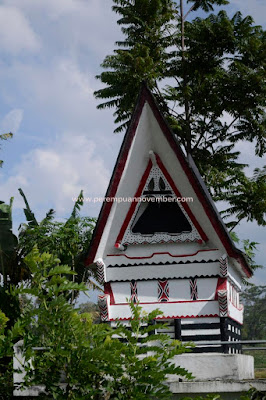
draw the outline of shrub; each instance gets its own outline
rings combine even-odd
[[[152,331],[157,328],[157,324],[152,325],[155,318],[160,314],[159,310],[154,311],[148,315],[142,313],[140,305],[130,304],[132,315],[128,328],[119,323],[115,331],[108,324],[94,324],[91,315],[87,313],[79,313],[68,300],[68,294],[73,290],[86,292],[86,285],[72,282],[70,277],[75,273],[67,266],[61,265],[59,260],[54,256],[46,253],[40,254],[36,247],[25,259],[31,273],[31,282],[19,289],[19,293],[30,295],[32,305],[26,308],[21,318],[20,323],[24,331],[23,336],[26,374],[23,386],[43,385],[45,393],[55,399],[151,399],[155,397],[159,399],[168,399],[171,394],[166,383],[167,374],[176,374],[181,375],[189,379],[191,375],[185,370],[171,363],[171,358],[175,355],[183,352],[187,349],[177,341],[171,341],[168,336],[164,334],[154,335]]]

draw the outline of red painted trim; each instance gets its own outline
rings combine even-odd
[[[184,315],[178,316],[180,315],[172,316],[166,316],[158,317],[154,318],[157,320],[172,319],[181,319],[194,318],[206,318],[211,317],[211,318],[215,317],[219,317],[220,318],[218,314],[208,314],[206,315],[199,315],[193,316],[195,315],[189,316],[190,315],[182,316]],[[122,318],[114,319],[110,319],[110,321],[122,321],[131,320],[132,318],[130,317],[128,318]],[[236,322],[238,322],[237,320]]]
[[[175,139],[171,131],[167,125],[158,108],[155,102],[151,93],[146,89],[146,97],[149,104],[157,120],[171,147],[175,153],[184,171],[188,178],[200,201],[210,221],[216,232],[223,244],[229,256],[233,257],[241,264],[242,268],[248,277],[252,276],[252,271],[246,261],[243,255],[239,253],[232,248],[232,243],[229,238],[227,233],[217,217],[215,210],[210,205],[203,193],[201,186],[192,170],[187,161],[181,149],[177,144]]]
[[[154,302],[139,302],[140,305],[159,304],[163,304],[164,303],[171,304],[188,303],[208,302],[213,302],[217,300],[213,299],[213,300],[204,299],[200,300],[189,300],[181,301],[168,301],[162,302],[158,301]],[[128,305],[128,303],[115,303],[117,304],[112,304],[116,306],[121,306]]]
[[[135,111],[132,118],[130,125],[126,134],[119,153],[108,188],[105,197],[115,197],[118,187],[128,156],[131,145],[134,138],[135,134],[144,105],[146,101],[146,92],[142,91],[140,94]],[[104,202],[102,206],[101,210],[93,235],[91,242],[87,259],[85,262],[87,266],[93,263],[107,220],[112,206],[112,202]]]
[[[110,305],[115,305],[115,301],[111,285],[108,281],[108,283],[104,283],[104,292],[105,294],[110,296]]]
[[[215,294],[215,300],[218,300],[218,291],[221,290],[227,290],[227,278],[225,277],[226,278],[219,277],[217,283]]]
[[[107,320],[110,321],[109,314],[109,309],[107,300],[106,298],[107,310]],[[104,295],[98,295],[98,300],[100,298],[104,298],[105,297],[105,293]],[[101,315],[100,316],[101,318]]]
[[[120,243],[122,240],[129,223],[137,206],[137,201],[131,204],[128,212],[124,222],[121,228],[118,236],[116,242]],[[168,182],[177,197],[183,197],[177,188],[174,182],[161,160],[159,156],[155,154],[158,165]],[[187,203],[182,203],[183,208],[184,208],[200,235],[202,240],[207,241],[208,239],[206,235],[193,214],[190,209]],[[146,183],[150,172],[152,168],[152,163],[153,162],[149,161],[148,165],[140,181],[140,183],[134,197],[136,198],[141,196]]]
[[[136,202],[132,202],[123,224],[117,237],[116,242],[120,243],[122,240],[125,232],[135,210],[138,203]],[[147,180],[150,172],[152,168],[152,163],[150,159],[144,173],[140,181],[140,183],[134,197],[136,198],[141,196],[143,190]]]
[[[170,185],[175,193],[177,197],[183,197],[177,188],[172,178],[165,167],[160,158],[158,154],[156,154],[156,157],[157,163],[160,169],[161,169],[167,180]],[[203,230],[186,202],[184,202],[183,204],[182,202],[182,206],[185,210],[189,216],[192,222],[198,231],[203,241],[208,241],[208,237],[207,236]]]
[[[172,255],[171,253],[167,252],[155,252],[151,254],[153,255],[148,256],[144,256],[134,257],[128,256],[125,254],[108,254],[107,257],[111,257],[116,256],[114,257],[122,256],[126,257],[128,259],[149,259],[153,257],[155,255],[161,255],[166,254],[172,257],[185,257],[197,255],[200,252],[216,251],[220,250],[216,248],[214,249],[203,249],[199,250],[194,253],[190,254],[176,255]]]

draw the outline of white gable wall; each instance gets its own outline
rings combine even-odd
[[[224,251],[224,249],[219,239],[203,209],[181,166],[169,144],[161,130],[148,104],[146,102],[140,120],[127,160],[117,191],[116,197],[134,197],[143,174],[149,161],[149,151],[152,150],[159,155],[172,178],[175,182],[183,197],[193,197],[194,201],[188,205],[209,238],[208,247],[218,247]],[[113,204],[95,259],[100,258],[105,258],[106,254],[120,252],[113,248],[117,237],[131,204],[127,202],[122,202]],[[144,255],[150,253],[154,246],[145,245],[141,248],[137,246],[138,253],[142,250]],[[183,251],[184,247],[178,243],[174,245],[176,251]],[[191,243],[193,250],[203,248],[198,243]],[[168,247],[168,245],[160,245],[162,251]],[[186,250],[188,247],[186,242]]]

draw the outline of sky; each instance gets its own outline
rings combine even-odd
[[[86,197],[100,197],[104,196],[124,134],[114,134],[113,110],[102,111],[95,109],[98,103],[92,93],[103,85],[94,77],[102,71],[100,65],[106,55],[112,53],[115,41],[121,38],[120,28],[116,24],[117,15],[111,11],[112,0],[0,0],[0,133],[12,131],[15,136],[8,142],[1,142],[0,159],[5,161],[0,173],[0,200],[9,202],[10,197],[14,197],[13,220],[14,232],[22,222],[26,221],[22,210],[24,205],[17,188],[22,188],[37,218],[42,219],[50,208],[55,208],[57,219],[63,220],[69,216],[74,204],[73,198],[77,197],[82,188]],[[232,0],[230,5],[226,9],[230,15],[239,9],[244,15],[251,14],[257,24],[263,24],[266,16],[266,4],[264,0]],[[250,238],[259,243],[256,261],[262,265],[266,257],[266,239],[265,230],[254,223],[243,222],[237,230],[241,238]],[[241,160],[250,163],[250,170],[263,165],[262,160],[256,160],[252,146],[248,143],[242,143],[240,149],[242,153]],[[89,216],[98,216],[101,203],[87,203],[83,206],[83,214]],[[257,284],[266,284],[266,269],[257,272],[252,280]]]

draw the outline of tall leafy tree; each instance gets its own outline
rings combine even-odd
[[[13,285],[17,285],[20,281],[30,279],[29,271],[24,261],[25,257],[32,251],[33,247],[37,244],[42,251],[48,251],[54,255],[59,256],[65,264],[69,265],[76,273],[72,279],[77,282],[84,282],[92,288],[102,289],[98,286],[96,271],[88,268],[84,264],[95,223],[95,219],[88,217],[82,217],[78,214],[83,203],[83,195],[81,190],[80,195],[75,203],[71,214],[66,222],[62,222],[54,221],[54,210],[49,210],[42,221],[38,222],[31,208],[23,191],[19,189],[25,203],[24,213],[28,222],[20,225],[18,239],[12,231],[12,211],[13,197],[10,201],[10,205],[0,201],[0,301],[3,310],[9,319],[8,325],[12,325],[19,314],[19,308],[18,299],[13,296],[10,289]],[[77,293],[72,291],[69,297],[73,301]]]
[[[125,36],[125,40],[116,42],[118,47],[113,54],[106,57],[102,65],[106,70],[96,77],[106,84],[106,87],[95,92],[96,98],[103,99],[107,99],[107,101],[99,105],[98,108],[114,107],[115,122],[120,124],[115,131],[119,132],[127,126],[140,88],[144,79],[156,95],[159,102],[165,108],[164,101],[160,90],[157,84],[165,77],[170,55],[167,51],[174,42],[173,33],[173,22],[176,11],[173,0],[113,0],[114,3],[113,10],[122,17],[118,21]]]
[[[91,270],[84,265],[88,248],[96,221],[95,218],[85,217],[80,217],[79,212],[83,203],[83,193],[82,190],[76,201],[70,216],[65,222],[59,222],[54,220],[55,210],[49,210],[45,217],[41,222],[37,222],[34,214],[30,208],[23,190],[19,189],[20,193],[24,199],[26,207],[24,211],[28,223],[21,224],[19,231],[19,252],[25,255],[29,254],[36,244],[41,249],[54,255],[58,256],[63,263],[70,266],[76,273],[72,278],[77,282],[85,282],[93,288],[99,288],[97,284],[93,278],[97,279],[96,272]],[[72,292],[72,300],[74,300],[74,292]]]
[[[197,11],[213,12],[215,7],[228,4],[228,0],[181,0],[177,3],[161,0],[114,0],[113,10],[122,17],[117,21],[122,27],[125,38],[123,42],[117,42],[118,47],[112,55],[106,57],[102,65],[105,71],[96,77],[106,84],[104,88],[95,92],[96,98],[105,100],[98,108],[114,107],[115,122],[120,124],[115,131],[120,131],[127,126],[141,82],[145,80],[154,94],[179,141],[185,152],[192,155],[201,173],[215,200],[227,200],[230,205],[225,215],[237,218],[229,223],[231,227],[244,218],[255,221],[265,225],[265,170],[255,172],[252,178],[246,177],[244,173],[245,164],[239,163],[239,154],[235,145],[240,141],[248,141],[254,143],[256,156],[262,157],[265,152],[265,58],[266,48],[265,33],[261,27],[255,25],[251,17],[243,17],[239,11],[231,19],[224,10],[203,18],[197,17]],[[255,200],[260,189],[263,188],[264,200],[258,205]],[[243,209],[247,192],[251,201],[247,209]]]
[[[243,292],[242,297],[244,304],[244,322],[243,338],[246,339],[253,340],[266,339],[266,286],[256,286],[252,285],[254,286],[249,287]]]

